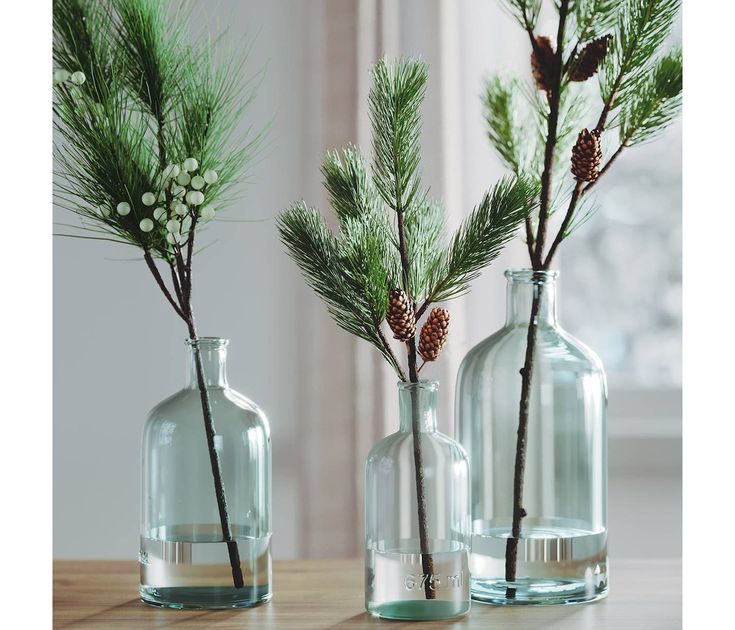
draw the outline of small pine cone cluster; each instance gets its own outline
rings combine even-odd
[[[534,79],[538,88],[546,92],[548,99],[551,96],[556,58],[551,41],[548,37],[542,36],[536,36],[536,46],[531,55],[531,66]]]
[[[599,170],[602,154],[599,136],[597,132],[584,129],[579,134],[577,141],[572,151],[571,168],[573,174],[578,181],[592,182],[596,180],[599,174]]]
[[[436,360],[447,340],[450,317],[449,311],[445,308],[435,307],[431,311],[421,330],[418,347],[418,352],[425,362],[430,362]]]
[[[594,75],[597,71],[608,50],[609,45],[612,39],[612,35],[606,35],[589,42],[575,57],[570,68],[569,77],[571,81],[580,82],[586,81]]]
[[[399,288],[390,290],[388,311],[386,317],[389,326],[394,334],[394,338],[401,341],[407,341],[415,335],[416,325],[414,310],[410,300],[406,292]]]

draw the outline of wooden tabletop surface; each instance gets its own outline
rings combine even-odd
[[[126,628],[144,630],[149,628],[284,629],[368,628],[383,625],[392,628],[468,628],[528,630],[673,630],[681,627],[681,560],[616,560],[611,563],[611,591],[607,599],[591,604],[560,607],[499,607],[473,603],[470,614],[457,620],[426,623],[380,621],[369,616],[363,609],[363,569],[361,560],[335,560],[275,561],[274,566],[274,597],[272,602],[253,609],[217,611],[159,609],[142,604],[138,598],[138,564],[130,561],[55,561],[54,566],[54,628]]]

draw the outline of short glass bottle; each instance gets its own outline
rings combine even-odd
[[[187,341],[189,352],[189,383],[186,387],[157,405],[150,413],[144,428],[142,443],[142,476],[140,546],[140,596],[145,603],[172,608],[236,608],[253,606],[271,600],[271,448],[269,426],[265,415],[254,403],[229,387],[226,377],[226,338],[200,338]],[[197,353],[201,360],[202,376],[211,410],[214,432],[212,443],[220,465],[224,503],[216,498],[214,465],[210,456],[197,370]],[[225,505],[231,540],[226,542],[220,508]]]
[[[470,608],[468,563],[469,557],[469,474],[467,457],[463,449],[452,439],[438,431],[436,413],[438,382],[421,381],[417,383],[399,383],[400,430],[375,445],[368,456],[366,468],[365,517],[366,541],[365,587],[366,609],[375,616],[390,619],[415,620],[445,619],[466,614]],[[417,501],[417,469],[419,482],[421,502]]]
[[[556,285],[558,271],[507,270],[507,319],[504,327],[469,351],[460,368],[456,392],[456,437],[469,454],[472,484],[472,516],[471,587],[473,599],[498,604],[564,604],[591,601],[606,596],[608,587],[607,550],[607,472],[606,381],[601,362],[594,352],[559,326],[556,311]],[[518,540],[515,580],[506,582],[506,544],[512,533],[516,453],[522,380],[519,372],[524,365],[533,297],[538,299],[536,339],[531,377],[522,507],[525,511]]]

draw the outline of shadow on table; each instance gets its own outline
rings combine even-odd
[[[133,627],[148,628],[167,628],[187,624],[197,628],[206,627],[206,618],[216,615],[217,621],[234,617],[243,611],[239,609],[225,610],[185,610],[174,611],[164,608],[158,608],[144,605],[139,598],[134,598],[87,616],[68,622],[54,622],[54,628],[103,628],[119,626],[124,627],[131,627],[131,611],[145,611],[148,617],[137,622],[133,621]]]
[[[473,603],[472,611],[462,618],[429,622],[418,622],[380,619],[372,616],[365,612],[349,617],[329,626],[326,630],[345,628],[371,628],[379,625],[409,628],[419,626],[443,627],[460,629],[465,628],[489,628],[494,626],[500,630],[506,628],[516,628],[526,630],[548,630],[565,628],[573,616],[577,622],[589,621],[593,624],[600,604],[573,606],[500,607]]]

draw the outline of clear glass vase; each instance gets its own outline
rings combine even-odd
[[[157,405],[150,413],[143,432],[140,549],[140,595],[145,603],[174,608],[232,608],[253,606],[271,600],[271,448],[268,422],[262,411],[252,402],[229,387],[226,378],[226,339],[201,338],[186,341],[189,351],[189,382],[186,387]]]
[[[556,271],[536,272],[527,269],[507,271],[507,319],[504,327],[469,351],[460,368],[456,392],[456,436],[470,458],[472,497],[471,590],[473,599],[498,604],[564,604],[591,601],[606,596],[608,585],[607,550],[607,472],[606,381],[600,359],[588,348],[558,325],[556,313]],[[531,358],[525,461],[522,483],[518,483],[517,456],[522,385],[521,369],[525,366],[531,314],[536,305],[535,336]],[[512,536],[514,506],[519,508],[520,536]],[[517,554],[515,564],[505,556],[514,545]],[[520,489],[523,500],[515,498]]]
[[[374,446],[367,458],[365,504],[366,565],[365,587],[367,611],[376,616],[391,619],[416,620],[444,619],[465,614],[470,608],[469,581],[469,476],[467,455],[456,442],[437,430],[436,410],[438,383],[429,381],[399,384],[400,429]]]

